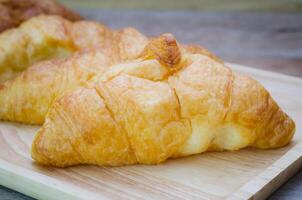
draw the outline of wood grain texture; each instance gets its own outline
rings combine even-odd
[[[178,40],[184,43],[193,43],[202,45],[212,51],[226,61],[246,65],[296,76],[302,77],[302,13],[268,13],[246,12],[206,12],[166,11],[161,12],[151,11],[139,11],[135,10],[129,11],[118,11],[87,9],[79,9],[80,13],[87,18],[97,20],[106,24],[113,28],[119,28],[129,26],[134,27],[141,31],[148,36],[155,36],[165,32],[170,32],[174,34]]]
[[[0,124],[0,165],[0,184],[16,190],[33,197],[43,199],[124,199],[128,198],[161,199],[246,199],[250,198],[261,199],[266,197],[292,175],[302,165],[302,117],[302,106],[300,102],[302,95],[302,79],[266,72],[259,70],[232,65],[234,69],[251,75],[262,83],[271,93],[280,105],[296,121],[297,129],[293,142],[287,147],[274,150],[262,150],[248,149],[232,152],[209,153],[178,159],[172,159],[162,164],[154,166],[139,165],[113,168],[89,166],[79,166],[62,169],[38,166],[31,161],[29,150],[33,136],[38,127],[2,122]]]

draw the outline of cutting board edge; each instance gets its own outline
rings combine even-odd
[[[88,192],[84,192],[81,190],[77,190],[78,188],[69,187],[63,184],[59,181],[54,178],[41,174],[35,171],[28,170],[18,166],[19,165],[12,164],[6,161],[0,160],[0,185],[11,189],[17,191],[26,195],[37,199],[50,200],[64,199],[65,200],[78,200],[87,199],[88,195],[90,197],[95,196],[95,194]],[[101,200],[106,200],[109,198],[103,197],[98,194],[97,198]],[[31,187],[28,187],[28,184],[31,184]],[[26,173],[26,176],[22,175]],[[31,177],[36,177],[34,178],[28,178]],[[26,187],[23,186],[26,185]]]
[[[287,152],[283,156],[277,160],[265,170],[258,175],[256,177],[249,181],[232,194],[226,199],[230,200],[243,200],[247,199],[260,200],[266,199],[270,195],[276,190],[284,183],[292,177],[302,166],[302,142],[300,142],[297,144]]]

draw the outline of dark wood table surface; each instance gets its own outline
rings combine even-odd
[[[226,61],[286,74],[294,76],[302,77],[302,13],[273,13],[261,12],[257,13],[253,12],[212,12],[166,11],[121,11],[84,9],[80,9],[79,12],[89,19],[94,19],[102,22],[112,28],[120,28],[128,26],[135,27],[148,36],[155,36],[164,32],[171,32],[183,43],[195,43],[206,47]],[[302,200],[302,172],[301,170],[269,198],[271,200]],[[0,186],[0,200],[25,200],[32,199],[12,190]]]

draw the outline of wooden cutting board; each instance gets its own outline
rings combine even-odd
[[[62,169],[38,166],[32,162],[29,151],[32,139],[38,127],[29,126],[11,123],[0,122],[0,184],[39,199],[130,199],[233,199],[264,199],[295,173],[302,166],[302,79],[254,69],[232,64],[232,68],[241,72],[249,74],[259,81],[268,89],[279,104],[296,122],[297,128],[293,142],[287,147],[274,150],[264,150],[246,149],[234,152],[214,152],[178,159],[173,159],[159,165],[153,166],[140,165],[110,168],[91,166],[79,166]]]

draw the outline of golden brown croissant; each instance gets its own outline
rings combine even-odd
[[[95,87],[82,88],[65,95],[54,102],[49,111],[44,124],[35,136],[32,146],[32,156],[35,161],[41,164],[62,167],[79,164],[90,164],[116,166],[139,163],[144,164],[154,164],[162,162],[171,157],[180,157],[208,151],[235,150],[250,146],[258,148],[276,148],[286,145],[292,138],[295,128],[295,124],[278,106],[267,91],[256,81],[247,76],[237,74],[222,64],[204,55],[191,53],[180,48],[171,34],[165,34],[151,41],[138,59],[109,68],[98,79]]]
[[[13,80],[10,80],[0,85],[0,119],[27,123],[32,124],[42,124],[45,116],[53,100],[65,93],[73,90],[78,87],[83,86],[90,82],[93,82],[93,77],[103,72],[107,67],[119,62],[137,57],[144,47],[148,39],[133,28],[127,28],[114,32],[109,36],[105,36],[112,38],[105,43],[97,40],[102,37],[90,37],[97,41],[90,41],[96,44],[102,44],[102,47],[98,47],[93,49],[89,49],[85,51],[79,52],[67,59],[56,59],[48,61],[44,61],[36,64],[23,72]],[[83,41],[86,37],[79,36],[84,32],[79,32],[78,46],[86,45],[90,42]],[[76,26],[86,26],[90,24],[86,23],[79,22]],[[85,27],[93,33],[97,31],[90,30],[91,27]]]
[[[54,58],[66,58],[76,51],[94,47],[98,45],[99,49],[112,43],[112,38],[114,34],[110,29],[98,23],[87,21],[81,21],[73,23],[58,16],[42,16],[34,17],[20,25],[20,27],[8,30],[0,34],[0,81],[3,82],[6,80],[10,79],[18,72],[22,71],[38,61]]]

